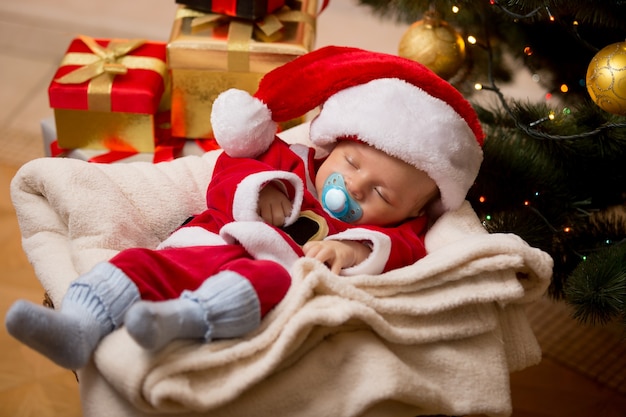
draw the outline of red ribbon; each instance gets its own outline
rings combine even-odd
[[[87,162],[98,163],[113,163],[125,159],[139,153],[136,151],[111,151],[106,153],[89,158]]]
[[[53,157],[57,157],[62,156],[66,154],[72,150],[59,147],[58,145],[58,141],[54,139],[50,145],[50,155]]]
[[[211,3],[211,10],[216,13],[224,14],[232,16],[236,16],[236,1],[232,0],[213,0]]]
[[[185,139],[179,139],[176,144],[168,145],[157,145],[154,152],[153,159],[153,163],[156,163],[170,161],[177,158],[181,155],[185,143]]]

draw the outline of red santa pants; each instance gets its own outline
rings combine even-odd
[[[248,279],[258,295],[261,307],[261,315],[264,315],[283,299],[291,283],[291,279],[287,270],[274,261],[253,259],[241,245],[223,245],[219,246],[202,246],[153,250],[142,248],[135,248],[124,250],[111,259],[110,262],[125,272],[138,287],[142,300],[159,301],[178,298],[184,290],[194,291],[205,281],[221,271],[233,271]]]

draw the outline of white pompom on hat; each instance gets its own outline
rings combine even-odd
[[[268,149],[275,137],[278,122],[291,120],[321,106],[320,114],[311,122],[310,137],[313,144],[326,147],[344,139],[356,139],[404,161],[427,173],[438,185],[441,195],[441,207],[444,211],[457,209],[464,200],[478,173],[482,159],[483,132],[475,112],[470,105],[454,87],[421,64],[401,57],[349,47],[328,46],[308,53],[264,75],[254,96],[240,90],[232,89],[220,94],[213,104],[211,121],[216,141],[232,157],[257,157]]]

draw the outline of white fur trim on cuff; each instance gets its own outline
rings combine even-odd
[[[220,231],[221,237],[229,244],[241,244],[246,250],[255,259],[270,260],[279,263],[288,270],[300,257],[293,249],[280,233],[270,226],[261,222],[249,222],[240,221],[229,223],[223,226]]]
[[[295,188],[295,195],[292,203],[293,207],[289,217],[285,221],[285,225],[290,225],[296,220],[299,214],[304,191],[301,179],[295,174],[283,171],[266,171],[252,174],[243,179],[237,186],[233,200],[233,218],[237,221],[264,221],[258,214],[258,206],[259,194],[264,185],[275,180],[280,180],[289,182]]]
[[[389,258],[391,250],[391,240],[386,234],[372,230],[360,228],[355,228],[333,235],[329,236],[324,240],[338,240],[361,241],[369,242],[371,249],[370,255],[362,262],[352,267],[343,269],[340,275],[351,276],[363,274],[376,275],[382,273]]]
[[[168,248],[198,246],[214,246],[227,244],[218,234],[210,232],[202,227],[194,226],[187,226],[179,229],[174,232],[157,247],[157,250]]]

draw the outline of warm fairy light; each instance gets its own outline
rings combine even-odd
[[[480,83],[476,83],[474,86],[475,90],[481,90],[483,89],[483,85]]]
[[[537,120],[528,124],[530,125],[528,126],[532,127],[542,123],[548,120],[554,120],[555,118],[555,113],[554,111],[550,111],[548,115]]]
[[[560,91],[564,93],[567,93],[569,90],[568,86],[566,84],[562,84],[560,87]]]
[[[525,202],[524,200],[524,205],[527,206],[531,205],[530,204],[530,203],[527,199]]]
[[[572,22],[573,27],[574,26],[578,26],[579,24],[577,20],[576,20]]]
[[[525,55],[530,56],[533,54],[533,51],[531,47],[530,46],[526,46],[523,51]]]
[[[552,22],[556,21],[555,20],[554,16],[552,14],[547,6],[545,7],[547,12],[549,16],[549,20]]]
[[[457,13],[460,11],[459,7],[455,5],[453,6],[452,7],[452,12],[456,14]]]
[[[480,195],[479,200],[480,203],[484,203],[486,200],[487,199],[483,196],[481,196]]]
[[[473,36],[471,35],[470,34],[467,38],[468,43],[472,44],[472,45],[477,43],[477,39]]]
[[[570,227],[566,227],[562,230],[567,233],[571,232],[572,229]]]

